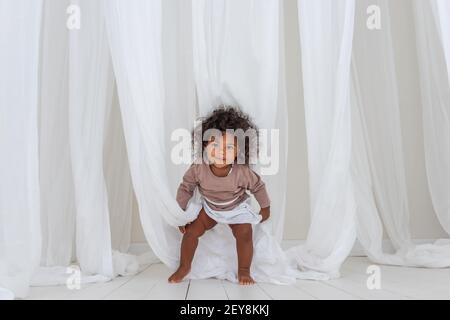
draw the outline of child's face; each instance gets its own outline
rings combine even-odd
[[[235,136],[229,133],[223,133],[222,138],[216,139],[219,141],[215,141],[214,138],[211,139],[206,147],[207,156],[210,163],[219,168],[224,167],[234,162],[236,158],[237,154],[237,140]]]

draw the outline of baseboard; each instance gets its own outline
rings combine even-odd
[[[140,254],[146,252],[150,250],[149,244],[142,242],[138,243],[133,243],[131,244],[128,252],[132,254]],[[281,246],[284,250],[291,248],[291,247],[305,243],[304,239],[299,240],[291,239],[286,239],[282,241]],[[360,242],[357,239],[349,256],[367,256]],[[389,253],[394,251],[391,241],[388,239],[384,239],[382,245],[385,252]],[[418,244],[428,243],[432,243],[438,239],[413,239],[413,243]]]

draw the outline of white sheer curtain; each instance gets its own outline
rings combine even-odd
[[[264,128],[269,128],[273,126],[277,110],[279,59],[279,0],[267,0],[263,1],[253,0],[242,1],[236,0],[223,0],[215,1],[199,0],[192,3],[194,65],[200,113],[204,114],[219,104],[242,105],[248,112],[252,111],[252,115],[260,126]]]
[[[111,242],[113,250],[121,252],[128,252],[131,244],[132,214],[134,209],[133,205],[135,196],[133,190],[126,147],[123,130],[122,120],[120,112],[120,107],[117,95],[117,89],[114,88],[113,98],[111,108],[106,123],[103,156],[105,176],[105,181],[108,195],[110,224],[111,232]]]
[[[350,174],[351,142],[350,73],[355,5],[355,0],[336,1],[332,0],[322,0],[316,1],[300,0],[298,4],[305,106],[305,118],[307,134],[309,177],[310,175],[311,223],[305,245],[290,249],[288,253],[293,257],[300,268],[311,270],[311,277],[324,279],[339,276],[339,266],[349,254],[355,240],[355,211],[351,178]]]
[[[409,245],[410,240],[409,223],[409,213],[402,146],[398,91],[391,38],[389,10],[387,1],[377,1],[373,3],[380,8],[380,17],[383,17],[380,29],[372,30],[366,27],[367,18],[366,9],[371,3],[364,0],[358,2],[356,20],[352,70],[353,79],[353,104],[355,132],[353,136],[355,140],[353,156],[354,157],[353,178],[358,186],[354,191],[359,193],[356,198],[358,206],[358,237],[363,245],[371,253],[371,259],[380,258],[382,249],[383,223],[394,247],[398,249]],[[373,54],[376,49],[377,55]]]
[[[415,10],[417,45],[421,75],[422,98],[423,104],[423,118],[427,174],[429,187],[433,205],[439,220],[446,232],[450,234],[450,2],[431,0],[429,1],[414,1]]]
[[[351,1],[299,1],[299,17],[301,38],[309,167],[312,214],[312,220],[306,245],[292,249],[288,252],[294,255],[299,266],[322,272],[329,277],[337,274],[342,261],[348,255],[354,240],[354,225],[356,221],[357,236],[372,261],[387,264],[433,267],[449,267],[450,249],[448,241],[441,239],[432,244],[413,245],[410,234],[408,202],[404,169],[397,84],[390,27],[390,19],[387,1],[381,0],[373,2],[361,0],[357,2]],[[374,32],[367,27],[367,8],[374,3],[380,10],[383,26]],[[395,250],[394,254],[383,252],[383,224]],[[448,146],[441,145],[436,149],[444,153],[448,151]],[[442,193],[446,189],[440,184],[437,188]],[[340,236],[345,242],[341,243],[336,240]],[[330,256],[331,267],[325,261]],[[435,159],[443,159],[435,155]]]
[[[131,234],[132,192],[127,160],[117,103],[117,99],[113,100],[114,83],[101,5],[100,1],[65,1],[45,0],[44,11],[42,46],[39,138],[40,149],[41,225],[43,241],[41,267],[34,273],[31,285],[48,285],[65,284],[67,279],[66,266],[73,262],[79,264],[83,273],[81,282],[106,281],[117,275],[137,272],[137,258],[122,254],[128,250]],[[80,29],[69,30],[66,26],[67,18],[66,11],[70,4],[84,13]]]
[[[358,237],[369,256],[375,262],[389,264],[436,267],[449,266],[450,248],[446,246],[440,246],[442,240],[434,244],[416,245],[412,243],[410,232],[408,200],[404,165],[406,161],[403,157],[398,92],[392,42],[388,1],[384,0],[370,1],[363,0],[358,2],[353,55],[353,95],[354,127],[353,178],[357,187],[355,187],[357,205]],[[365,9],[372,4],[378,5],[383,23],[380,29],[374,31],[366,28]],[[384,253],[382,246],[383,224],[395,250],[393,254]],[[376,49],[377,55],[372,55]]]
[[[164,0],[162,3],[162,58],[164,85],[164,117],[165,131],[163,139],[166,146],[171,146],[165,149],[165,155],[167,162],[168,179],[170,190],[175,194],[180,182],[180,178],[188,167],[188,164],[183,165],[175,161],[171,161],[172,151],[172,147],[179,143],[179,136],[176,136],[177,129],[183,129],[185,134],[193,127],[197,114],[197,107],[194,72],[193,59],[192,26],[192,1]],[[190,159],[191,155],[190,150],[185,154],[176,154]],[[191,145],[190,135],[186,141],[186,145]]]
[[[282,34],[280,28],[280,12],[282,12],[282,3],[277,0],[254,1],[224,0],[214,1],[200,0],[192,2],[193,42],[193,59],[200,117],[204,116],[212,109],[220,104],[237,105],[247,112],[261,130],[261,151],[263,157],[256,169],[264,176],[271,197],[272,227],[277,238],[281,241],[285,210],[287,144],[287,114],[285,106],[285,88],[279,85],[284,76],[283,63],[284,57],[280,51]],[[272,140],[281,147],[270,148]],[[270,131],[277,128],[277,133]]]
[[[16,1],[0,0],[0,148],[3,152],[0,161],[0,299],[26,295],[32,274],[39,264],[41,248],[40,216],[38,144],[38,95],[39,47],[42,5],[42,1],[31,1],[21,0]]]
[[[113,78],[105,29],[102,20],[101,1],[78,0],[71,3],[80,5],[82,9],[82,25],[80,29],[70,33],[69,84],[69,132],[76,207],[76,253],[81,268],[88,273],[97,273],[112,277],[113,271],[111,240],[107,193],[103,170],[103,147],[105,124],[112,99]]]
[[[65,11],[71,1],[48,1],[44,1],[42,28],[41,51],[41,60],[39,122],[39,146],[41,213],[42,247],[42,254],[41,265],[48,266],[69,265],[75,256],[74,248],[75,232],[75,209],[72,172],[70,154],[68,104],[69,76],[68,72],[69,54],[68,29],[59,27],[65,25],[66,21]]]
[[[165,71],[165,66],[175,71],[179,70],[188,78],[193,73],[182,65],[172,66],[168,58],[161,55],[163,51],[168,49],[173,43],[162,41],[161,35],[175,31],[163,23],[161,17],[174,18],[163,10],[180,9],[180,4],[170,3],[164,5],[159,1],[135,1],[129,4],[118,0],[105,2],[105,16],[118,91],[134,189],[137,197],[142,225],[147,239],[156,255],[171,268],[177,267],[179,256],[179,246],[181,235],[176,226],[191,221],[196,213],[196,207],[183,213],[174,199],[175,190],[171,190],[167,164],[171,161],[165,134],[170,123],[165,121],[164,109],[175,110],[170,119],[178,119],[178,123],[190,128],[193,108],[189,108],[192,93],[189,89],[178,97],[166,98],[170,95],[165,86],[174,82],[173,76]],[[222,226],[205,235],[199,245],[192,270],[189,277],[194,278],[216,277],[236,281],[236,255],[234,241],[229,228]],[[255,244],[255,276],[257,280],[284,283],[292,281],[292,276],[288,275],[287,266],[282,250],[267,230],[260,232]],[[177,117],[178,109],[174,109],[174,102],[183,97],[187,99],[188,110],[183,111],[187,118],[180,122],[181,114]],[[186,8],[190,4],[182,4]],[[180,25],[187,23],[180,21]]]
[[[103,2],[104,14],[117,85],[133,185],[139,206],[140,217],[146,237],[156,255],[166,264],[173,267],[177,264],[178,241],[180,237],[178,229],[172,226],[185,224],[189,219],[178,206],[169,187],[167,176],[166,160],[165,156],[167,147],[164,143],[164,81],[162,67],[161,44],[162,12],[161,1],[147,1],[143,0],[130,2],[117,0]]]

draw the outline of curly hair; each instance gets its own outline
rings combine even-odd
[[[209,141],[204,139],[208,130],[218,130],[223,134],[227,132],[227,130],[233,130],[235,131],[242,130],[244,134],[244,140],[238,140],[238,144],[243,143],[245,144],[245,148],[238,148],[238,159],[244,159],[246,166],[257,157],[259,150],[258,143],[259,132],[257,127],[250,118],[249,115],[241,111],[239,107],[220,105],[205,117],[199,119],[200,123],[192,130],[192,141],[194,153],[194,160],[202,159],[205,147],[208,145]],[[251,139],[248,133],[254,134],[254,139]],[[202,143],[195,144],[196,139]]]

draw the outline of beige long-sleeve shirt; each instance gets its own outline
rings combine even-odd
[[[200,193],[211,209],[220,211],[231,210],[247,199],[249,196],[247,190],[251,192],[262,208],[270,206],[270,200],[264,183],[259,175],[252,170],[249,166],[235,163],[227,176],[221,177],[216,176],[212,171],[209,164],[204,163],[202,164],[192,164],[189,169],[185,173],[177,191],[176,199],[181,208],[185,210],[189,201],[193,196],[195,188],[198,187]]]

